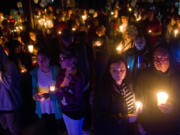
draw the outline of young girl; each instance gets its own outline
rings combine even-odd
[[[127,123],[131,120],[133,121],[129,114],[133,114],[135,111],[135,97],[134,93],[131,89],[129,84],[126,80],[126,71],[127,71],[125,62],[123,60],[119,59],[115,59],[110,62],[108,69],[107,74],[102,82],[102,83],[97,89],[95,92],[95,96],[94,105],[95,106],[94,111],[95,118],[94,122],[95,126],[95,134],[100,135],[121,135],[119,134],[125,135],[127,130]]]
[[[63,114],[63,118],[69,135],[81,135],[82,133],[82,129],[84,118],[85,108],[83,96],[84,80],[84,78],[81,72],[78,70],[77,65],[77,59],[73,53],[71,52],[67,52],[69,53],[59,55],[59,62],[61,66],[62,69],[60,71],[58,76],[57,83],[58,90],[56,93],[56,95],[60,97],[60,103],[62,110]]]
[[[37,59],[38,67],[31,71],[32,79],[32,90],[33,98],[35,101],[35,111],[36,115],[40,118],[47,118],[50,120],[53,118],[51,117],[55,117],[55,119],[59,119],[62,118],[61,110],[60,108],[58,99],[52,93],[51,95],[51,90],[55,91],[55,84],[58,71],[58,68],[55,66],[50,66],[50,58],[48,57],[48,53],[45,51],[39,51],[37,55]]]

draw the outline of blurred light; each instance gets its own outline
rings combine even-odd
[[[158,105],[165,104],[166,104],[166,103],[168,99],[168,94],[165,92],[159,92],[158,91],[157,96]]]

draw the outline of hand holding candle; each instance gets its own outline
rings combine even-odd
[[[165,92],[158,92],[157,95],[157,104],[158,106],[164,104],[166,104],[168,99],[168,94]]]
[[[167,103],[168,98],[169,98],[167,93],[163,92],[158,92],[157,95],[157,104],[160,111],[167,114],[167,113],[171,113],[173,110],[172,104],[168,102]]]
[[[34,46],[32,45],[28,45],[28,51],[31,53],[33,53],[34,49]]]
[[[56,89],[56,83],[53,81],[50,86],[49,90],[51,91],[49,92],[54,92]]]
[[[94,42],[93,46],[100,47],[102,44],[102,42],[98,40]]]
[[[136,107],[136,113],[137,115],[142,112],[143,106],[143,105],[140,101],[136,101],[135,103]]]

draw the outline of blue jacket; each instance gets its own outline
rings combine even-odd
[[[38,85],[38,77],[37,79],[38,68],[33,69],[30,73],[32,76],[32,95],[33,95],[38,92],[39,92]],[[54,104],[55,118],[58,119],[62,118],[62,114],[61,109],[60,107],[58,97],[57,99],[55,95],[50,95],[50,99],[52,100]],[[36,103],[35,112],[39,118],[42,118],[42,115],[40,105],[40,101],[37,101],[36,99]],[[58,68],[56,66],[52,66],[50,67],[52,74],[53,80],[56,81],[56,79],[58,72]]]

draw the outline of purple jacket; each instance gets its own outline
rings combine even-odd
[[[79,72],[75,75],[72,76],[72,79],[68,87],[60,87],[60,86],[64,79],[65,75],[65,71],[63,70],[61,70],[57,78],[57,86],[59,90],[56,93],[57,96],[60,97],[60,103],[62,111],[65,114],[73,119],[79,119],[83,117],[84,113],[85,105],[83,101],[84,101],[83,94],[84,83],[84,79],[83,75]],[[64,102],[65,99],[66,104],[62,103]]]

